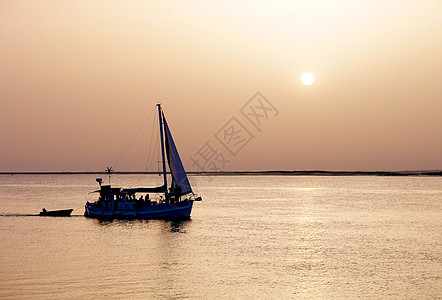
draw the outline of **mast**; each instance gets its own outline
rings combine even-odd
[[[163,132],[163,122],[161,110],[161,105],[159,102],[157,105],[158,108],[159,118],[160,131],[161,143],[162,158],[162,162],[164,181],[164,187],[166,194],[167,192],[167,180],[165,156]]]

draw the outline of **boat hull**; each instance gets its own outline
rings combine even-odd
[[[122,210],[114,209],[114,210],[97,207],[92,203],[86,203],[84,215],[87,217],[105,219],[103,218],[116,219],[189,219],[193,204],[193,200],[189,200],[171,204],[162,204],[146,205],[136,209],[126,209]]]

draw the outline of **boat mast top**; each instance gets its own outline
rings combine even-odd
[[[159,116],[160,133],[161,141],[162,161],[163,172],[164,180],[164,187],[166,194],[167,192],[167,177],[166,170],[165,151],[164,143],[163,130],[163,121],[161,109],[161,104],[159,103],[157,103],[158,110]]]

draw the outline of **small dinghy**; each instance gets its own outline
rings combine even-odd
[[[71,212],[72,214],[73,209],[59,210],[55,210],[49,211],[44,208],[43,208],[39,215],[42,216],[61,216],[59,217],[66,216],[70,216]]]

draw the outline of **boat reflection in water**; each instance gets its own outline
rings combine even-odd
[[[151,228],[156,228],[162,232],[183,233],[187,233],[190,224],[191,226],[192,219],[162,219],[158,220],[138,219],[121,219],[113,218],[115,219],[102,218],[98,218],[96,225],[100,227],[106,227],[133,228],[142,228],[146,229]]]

